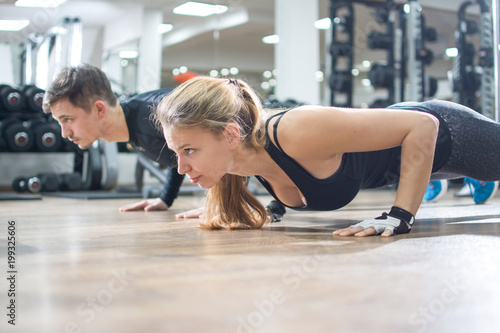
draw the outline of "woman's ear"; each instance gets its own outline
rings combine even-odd
[[[240,141],[240,130],[239,126],[235,123],[234,122],[226,125],[224,132],[224,135],[230,147],[234,149],[239,145]]]

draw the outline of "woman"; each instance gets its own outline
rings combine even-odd
[[[178,173],[189,175],[191,182],[209,190],[202,227],[215,229],[260,228],[269,218],[262,204],[246,189],[244,178],[254,175],[279,202],[294,210],[333,210],[343,207],[351,201],[361,189],[399,183],[395,201],[389,213],[383,213],[380,217],[366,219],[348,228],[337,230],[334,234],[344,236],[366,236],[378,234],[385,236],[409,232],[432,173],[434,178],[460,177],[464,175],[483,180],[496,180],[500,178],[500,125],[462,106],[447,102],[401,103],[386,109],[346,109],[318,106],[302,106],[272,115],[266,119],[260,102],[253,90],[242,80],[197,77],[181,85],[161,101],[155,113],[155,119],[162,128],[169,148],[178,155]]]

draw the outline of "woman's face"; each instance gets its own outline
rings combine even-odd
[[[224,133],[217,135],[205,129],[197,127],[191,128],[182,128],[164,127],[163,130],[168,147],[177,154],[177,164],[179,174],[186,174],[190,179],[193,184],[198,184],[201,188],[208,189],[215,185],[224,175],[230,171],[233,164],[233,153],[236,146],[234,140]]]

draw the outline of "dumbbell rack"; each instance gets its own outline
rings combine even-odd
[[[456,33],[456,46],[458,50],[458,54],[454,59],[453,69],[449,74],[449,79],[453,94],[453,101],[469,107],[493,119],[495,116],[493,111],[495,108],[493,104],[495,100],[495,81],[493,39],[493,23],[491,9],[488,2],[483,0],[476,0],[475,2],[467,1],[461,4],[458,11],[458,23]],[[480,9],[480,24],[478,25],[475,20],[472,20],[467,17],[467,10],[477,4]],[[477,53],[470,39],[476,35],[480,35],[480,49]],[[482,74],[476,73],[476,67],[474,63],[477,54],[478,64],[481,68]],[[478,100],[478,89],[481,98]]]
[[[331,96],[330,100],[331,105],[349,107],[353,107],[353,90],[354,86],[352,74],[355,44],[354,27],[354,4],[360,4],[376,9],[374,15],[377,22],[386,29],[382,32],[374,31],[367,36],[367,44],[370,49],[387,51],[385,63],[374,63],[368,75],[371,85],[375,88],[383,88],[387,90],[387,98],[377,99],[369,106],[374,108],[386,106],[407,100],[422,101],[427,97],[433,97],[437,89],[437,79],[424,76],[424,67],[433,61],[433,53],[425,47],[426,42],[435,41],[435,29],[427,28],[417,0],[410,0],[405,4],[391,0],[380,1],[360,0],[347,1],[343,0],[330,0],[330,18],[332,22],[330,51],[331,57],[331,72],[330,81]],[[406,78],[410,87],[409,96],[405,96]],[[341,11],[347,12],[343,17],[338,16]],[[342,62],[348,65],[341,67]]]
[[[381,15],[377,15],[377,21],[386,26],[386,32],[374,37],[383,37],[383,43],[377,43],[370,48],[375,49],[383,49],[387,51],[387,65],[379,66],[385,86],[388,90],[388,97],[384,104],[391,104],[402,99],[402,91],[404,75],[403,39],[400,32],[398,40],[395,25],[396,12],[401,12],[401,6],[390,0],[382,1],[356,0],[351,1],[339,0],[330,0],[330,18],[332,22],[330,51],[331,57],[331,75],[329,80],[331,92],[330,105],[353,107],[353,91],[354,87],[352,73],[354,62],[355,49],[354,40],[355,11],[353,4],[360,4],[376,8]]]
[[[92,147],[85,151],[77,150],[73,152],[53,152],[49,153],[31,152],[15,153],[17,152],[0,152],[0,168],[2,171],[0,177],[0,189],[4,190],[11,189],[12,180],[20,176],[25,176],[30,177],[42,173],[54,173],[58,174],[71,173],[77,173],[81,174],[82,182],[82,186],[81,190],[93,191],[98,190],[111,190],[115,188],[117,184],[118,174],[118,152],[115,143],[108,143],[98,140]]]
[[[43,90],[32,86],[26,86],[22,89],[17,89],[3,84],[0,88],[0,157],[0,188],[11,187],[13,180],[19,177],[24,177],[28,178],[43,174],[59,175],[60,179],[67,179],[70,173],[79,175],[81,179],[71,178],[77,183],[81,183],[80,187],[70,186],[68,188],[84,190],[110,190],[116,187],[118,175],[118,151],[116,143],[107,143],[98,139],[88,150],[81,150],[77,146],[62,138],[59,124],[42,113]]]

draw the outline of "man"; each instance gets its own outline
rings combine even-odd
[[[43,111],[50,114],[60,123],[62,136],[70,140],[82,149],[88,149],[94,141],[101,139],[108,142],[128,142],[138,151],[163,166],[168,166],[165,184],[159,198],[144,200],[140,202],[122,207],[121,211],[137,210],[144,209],[145,211],[166,210],[170,207],[177,196],[184,176],[178,174],[175,164],[175,154],[166,147],[165,140],[162,134],[150,119],[150,115],[154,107],[172,89],[161,89],[137,95],[119,103],[116,96],[111,88],[110,81],[100,69],[85,63],[77,67],[67,68],[62,70],[46,91],[44,98]]]

